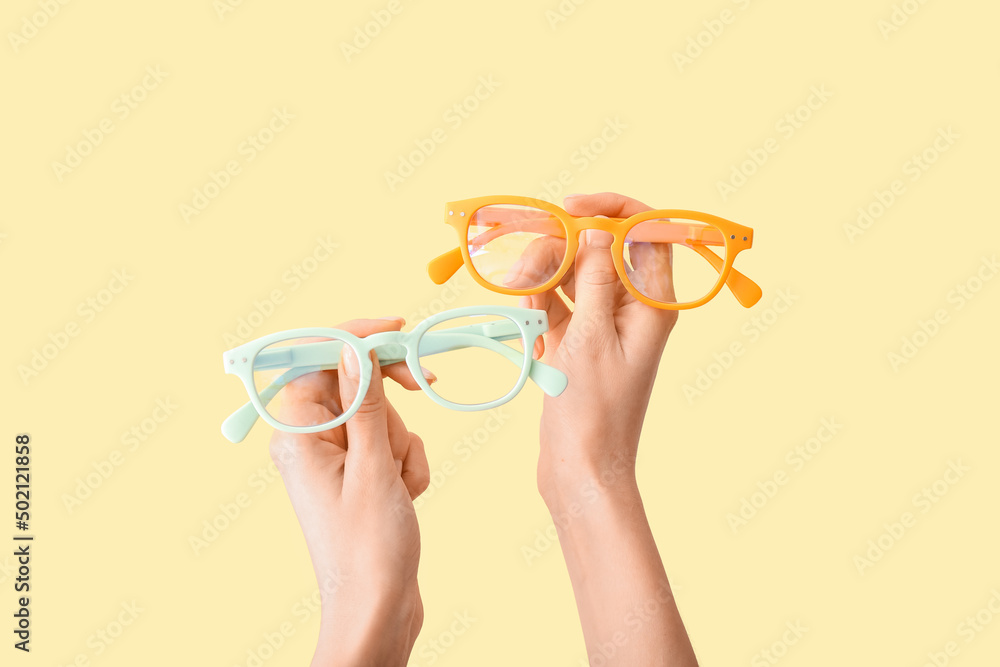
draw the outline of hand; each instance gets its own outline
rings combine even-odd
[[[521,306],[547,310],[550,329],[534,352],[568,375],[569,385],[560,397],[546,397],[541,422],[541,448],[538,472],[539,490],[550,505],[561,494],[579,495],[581,486],[590,483],[634,485],[634,464],[642,425],[662,352],[669,334],[677,320],[677,311],[658,309],[643,304],[630,295],[619,280],[610,252],[611,234],[590,229],[582,235],[574,266],[559,286],[568,299],[576,304],[573,312],[555,290],[522,298]],[[566,197],[564,208],[575,216],[627,217],[651,208],[636,200],[613,193]],[[658,257],[654,247],[633,249],[645,254],[631,259],[641,268],[644,284],[658,286],[659,292],[672,298],[672,278],[669,257]],[[543,263],[551,253],[540,253]]]
[[[620,282],[609,250],[612,238],[606,233],[588,229],[575,258],[575,264],[560,288],[575,305],[573,312],[555,291],[523,298],[521,306],[546,309],[550,325],[543,344],[534,351],[568,376],[568,388],[557,398],[546,396],[542,413],[538,485],[554,521],[573,588],[591,664],[618,665],[697,665],[696,658],[685,630],[647,520],[635,478],[635,462],[640,433],[663,348],[677,318],[677,311],[653,308],[635,300]],[[563,207],[574,216],[626,217],[650,209],[636,200],[612,193],[567,198]],[[673,286],[669,250],[646,247],[629,256],[645,287],[656,286],[657,295],[673,299]]]
[[[417,582],[417,570],[420,551],[419,532],[412,500],[427,488],[430,473],[421,439],[408,431],[397,413],[384,397],[382,373],[411,390],[420,389],[403,363],[380,368],[374,352],[371,385],[358,412],[342,426],[310,435],[275,431],[270,444],[270,453],[281,474],[305,537],[322,596],[320,639],[312,665],[405,665],[424,618]],[[281,414],[285,423],[317,423],[300,420],[332,419],[355,400],[359,381],[359,365],[346,345],[337,371],[315,372],[291,382],[286,388]],[[402,319],[354,320],[338,327],[362,337],[381,331],[400,331]]]

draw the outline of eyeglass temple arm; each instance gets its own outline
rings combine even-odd
[[[305,374],[322,370],[334,370],[338,367],[343,341],[328,341],[300,345],[259,353],[253,362],[256,370],[292,366],[258,394],[265,407],[285,385]],[[513,322],[504,321],[495,323],[471,325],[440,332],[428,332],[421,340],[421,357],[471,347],[482,347],[498,353],[517,365],[521,365],[523,357],[513,349],[495,341],[520,338],[520,329]],[[249,433],[259,416],[253,403],[248,401],[228,417],[222,424],[222,434],[233,443],[241,442]],[[564,373],[537,360],[532,360],[528,375],[547,395],[558,396],[565,388],[568,382]],[[396,343],[377,347],[380,366],[388,365],[405,361],[406,348]]]
[[[223,435],[232,443],[242,442],[247,436],[259,417],[256,409],[252,402],[248,401],[224,420],[221,429]],[[259,395],[262,404],[266,407],[274,397],[285,385],[306,374],[322,370],[331,370],[336,365],[327,364],[318,366],[303,366],[290,369],[262,390]]]
[[[502,355],[519,367],[524,357],[511,348],[496,342],[521,338],[520,328],[511,320],[501,320],[493,322],[469,325],[425,333],[420,342],[420,357],[472,347],[482,347]],[[256,356],[253,367],[255,371],[277,368],[294,368],[302,366],[323,366],[324,370],[337,369],[343,341],[325,341],[288,346],[283,348],[263,351]],[[534,361],[528,375],[548,394],[557,395],[565,388],[566,380],[564,374],[538,361]],[[405,361],[406,347],[398,344],[387,344],[376,347],[380,365],[384,366]]]
[[[691,239],[679,226],[675,231],[667,228],[656,231],[641,229],[635,239],[642,242],[681,243],[688,245],[710,262],[717,272],[721,273],[725,263],[705,245],[724,245],[724,241],[719,234],[710,231],[700,239]],[[726,284],[741,305],[748,308],[757,303],[762,295],[762,290],[757,284],[732,266],[726,280]],[[456,248],[432,260],[428,265],[428,273],[435,284],[443,284],[448,280],[460,269],[464,262],[460,247]],[[558,237],[564,237],[564,232],[561,224],[554,225],[546,221],[542,221],[538,230],[530,230]],[[519,228],[498,227],[477,236],[473,241],[484,245],[483,237],[492,234],[490,238],[522,230]]]
[[[520,329],[512,322],[506,321],[480,325],[473,325],[440,332],[432,339],[428,339],[429,334],[422,338],[420,352],[423,356],[472,347],[482,347],[502,355],[519,367],[523,362],[523,354],[510,347],[500,344],[498,341],[520,338]],[[559,396],[569,383],[564,373],[538,360],[531,359],[528,377],[549,396]]]
[[[733,294],[740,304],[746,308],[750,308],[758,302],[762,295],[762,290],[756,283],[737,270],[731,267],[726,283]],[[695,243],[692,248],[712,264],[713,268],[719,273],[724,269],[724,260],[706,246]]]
[[[429,276],[434,283],[440,285],[446,282],[462,267],[464,260],[460,248],[455,248],[435,258],[429,262],[427,268]]]

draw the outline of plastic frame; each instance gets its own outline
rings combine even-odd
[[[488,196],[446,203],[445,222],[456,229],[460,246],[436,258],[428,264],[428,273],[435,284],[442,284],[452,277],[464,263],[474,280],[491,291],[511,295],[525,295],[541,293],[555,288],[571,267],[579,247],[578,234],[587,228],[610,232],[614,237],[611,252],[615,267],[627,291],[639,301],[653,307],[674,310],[690,309],[703,305],[716,296],[725,284],[742,306],[749,308],[761,298],[762,292],[759,286],[732,266],[739,252],[752,248],[753,232],[751,228],[707,213],[678,209],[661,209],[645,211],[626,218],[576,217],[554,204],[539,199],[517,196]],[[566,254],[562,264],[549,281],[539,286],[522,289],[505,288],[490,283],[477,272],[469,254],[468,228],[476,211],[486,206],[504,204],[534,207],[550,213],[550,218],[537,220],[538,229],[567,239]],[[680,303],[666,303],[653,300],[639,292],[628,279],[624,264],[624,248],[626,236],[632,228],[642,222],[660,218],[681,218],[711,224],[722,232],[721,238],[711,233],[700,239],[680,239],[708,261],[719,274],[717,282],[707,295],[695,301]],[[726,252],[724,260],[707,246],[724,244]]]
[[[243,344],[223,354],[224,371],[242,379],[250,401],[231,414],[222,424],[222,433],[230,442],[239,443],[246,437],[259,417],[276,429],[297,433],[313,433],[337,427],[347,421],[359,408],[369,388],[373,369],[369,353],[376,350],[380,365],[404,362],[421,389],[439,405],[458,411],[486,410],[506,403],[520,391],[529,378],[547,394],[557,396],[566,388],[567,378],[562,372],[533,358],[532,351],[538,337],[549,329],[546,311],[502,306],[471,306],[444,311],[422,321],[410,332],[381,332],[360,338],[346,331],[330,328],[301,328],[274,333]],[[469,347],[482,347],[498,352],[521,366],[521,372],[515,385],[506,395],[490,402],[470,405],[448,401],[437,394],[424,377],[419,363],[420,357]],[[320,370],[332,370],[338,367],[341,349],[346,342],[353,349],[360,363],[359,389],[354,403],[330,423],[308,426],[293,426],[282,423],[267,412],[266,406],[285,385],[303,375]],[[476,316],[495,316],[508,319],[429,332],[430,327],[450,319]],[[253,377],[254,369],[280,367],[289,369],[258,393]],[[264,349],[275,343],[301,337],[322,337],[339,339],[302,344],[269,351]],[[499,342],[520,337],[525,353],[521,354]]]

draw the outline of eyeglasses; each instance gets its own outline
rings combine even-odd
[[[548,330],[546,311],[499,306],[487,307],[474,306],[443,311],[419,323],[412,332],[379,332],[361,339],[347,331],[329,328],[307,328],[278,332],[246,343],[223,354],[225,372],[240,377],[251,400],[229,416],[222,425],[222,434],[233,443],[242,442],[259,417],[276,429],[298,433],[311,433],[330,429],[345,423],[359,408],[369,388],[373,367],[368,353],[376,350],[380,366],[404,362],[421,389],[439,405],[459,411],[487,410],[512,400],[530,377],[547,395],[558,396],[568,384],[565,374],[531,357],[537,338]],[[338,391],[315,391],[327,381],[334,381],[342,354],[352,354],[359,363],[359,390],[352,404],[343,410]],[[309,402],[307,411],[293,398],[304,393],[314,393],[322,398]],[[438,377],[433,388],[423,375],[422,363]]]
[[[711,300],[725,284],[744,308],[754,305],[761,297],[761,287],[732,267],[737,254],[752,247],[753,229],[706,213],[676,209],[649,210],[626,218],[575,217],[553,204],[532,198],[513,196],[489,196],[447,203],[444,220],[458,232],[459,247],[430,261],[427,272],[435,283],[444,284],[464,263],[477,283],[496,292],[513,295],[537,294],[555,288],[571,267],[579,246],[578,235],[584,229],[598,229],[615,235],[611,250],[615,267],[627,291],[646,305],[673,310],[695,308]]]

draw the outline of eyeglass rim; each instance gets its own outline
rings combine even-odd
[[[246,404],[231,414],[223,424],[223,434],[233,443],[244,439],[258,417],[274,428],[292,433],[313,433],[337,427],[356,413],[370,386],[372,366],[368,353],[382,344],[368,339],[376,336],[360,338],[344,330],[325,327],[308,327],[277,332],[249,341],[222,354],[225,373],[235,375],[242,380],[255,416],[251,419]],[[566,375],[534,358],[531,352],[538,337],[548,330],[547,314],[542,310],[505,306],[468,306],[443,311],[423,320],[411,332],[381,332],[399,334],[407,351],[405,361],[417,383],[432,400],[444,407],[458,411],[475,411],[491,409],[508,402],[521,391],[534,369],[545,377],[546,393],[560,394],[566,384]],[[278,342],[304,337],[325,337],[343,341],[351,346],[360,361],[359,389],[355,402],[334,420],[319,425],[295,426],[278,421],[263,405],[253,378],[253,364],[260,351]],[[424,378],[420,368],[419,344],[425,334],[434,326],[446,321],[471,316],[495,316],[504,317],[517,325],[525,352],[517,384],[503,397],[486,403],[462,404],[441,397]]]
[[[626,290],[638,300],[653,307],[675,310],[689,309],[703,305],[716,296],[727,282],[737,255],[753,245],[753,229],[712,214],[686,209],[653,209],[622,218],[596,218],[588,216],[573,216],[557,205],[540,199],[511,195],[498,195],[459,200],[446,203],[446,221],[458,232],[459,248],[465,265],[475,281],[489,290],[510,295],[521,296],[541,293],[556,288],[572,265],[579,247],[579,232],[596,226],[582,221],[607,220],[604,231],[609,231],[615,237],[611,247],[613,261]],[[624,269],[624,241],[629,231],[637,224],[657,218],[681,218],[712,225],[722,233],[726,250],[723,267],[713,288],[703,297],[694,301],[674,303],[655,300],[642,294],[631,282]],[[557,217],[566,231],[566,250],[562,263],[550,279],[542,284],[531,288],[515,289],[495,285],[480,274],[473,263],[468,244],[468,227],[472,222],[475,212],[487,206],[505,204],[531,207],[545,211]]]

